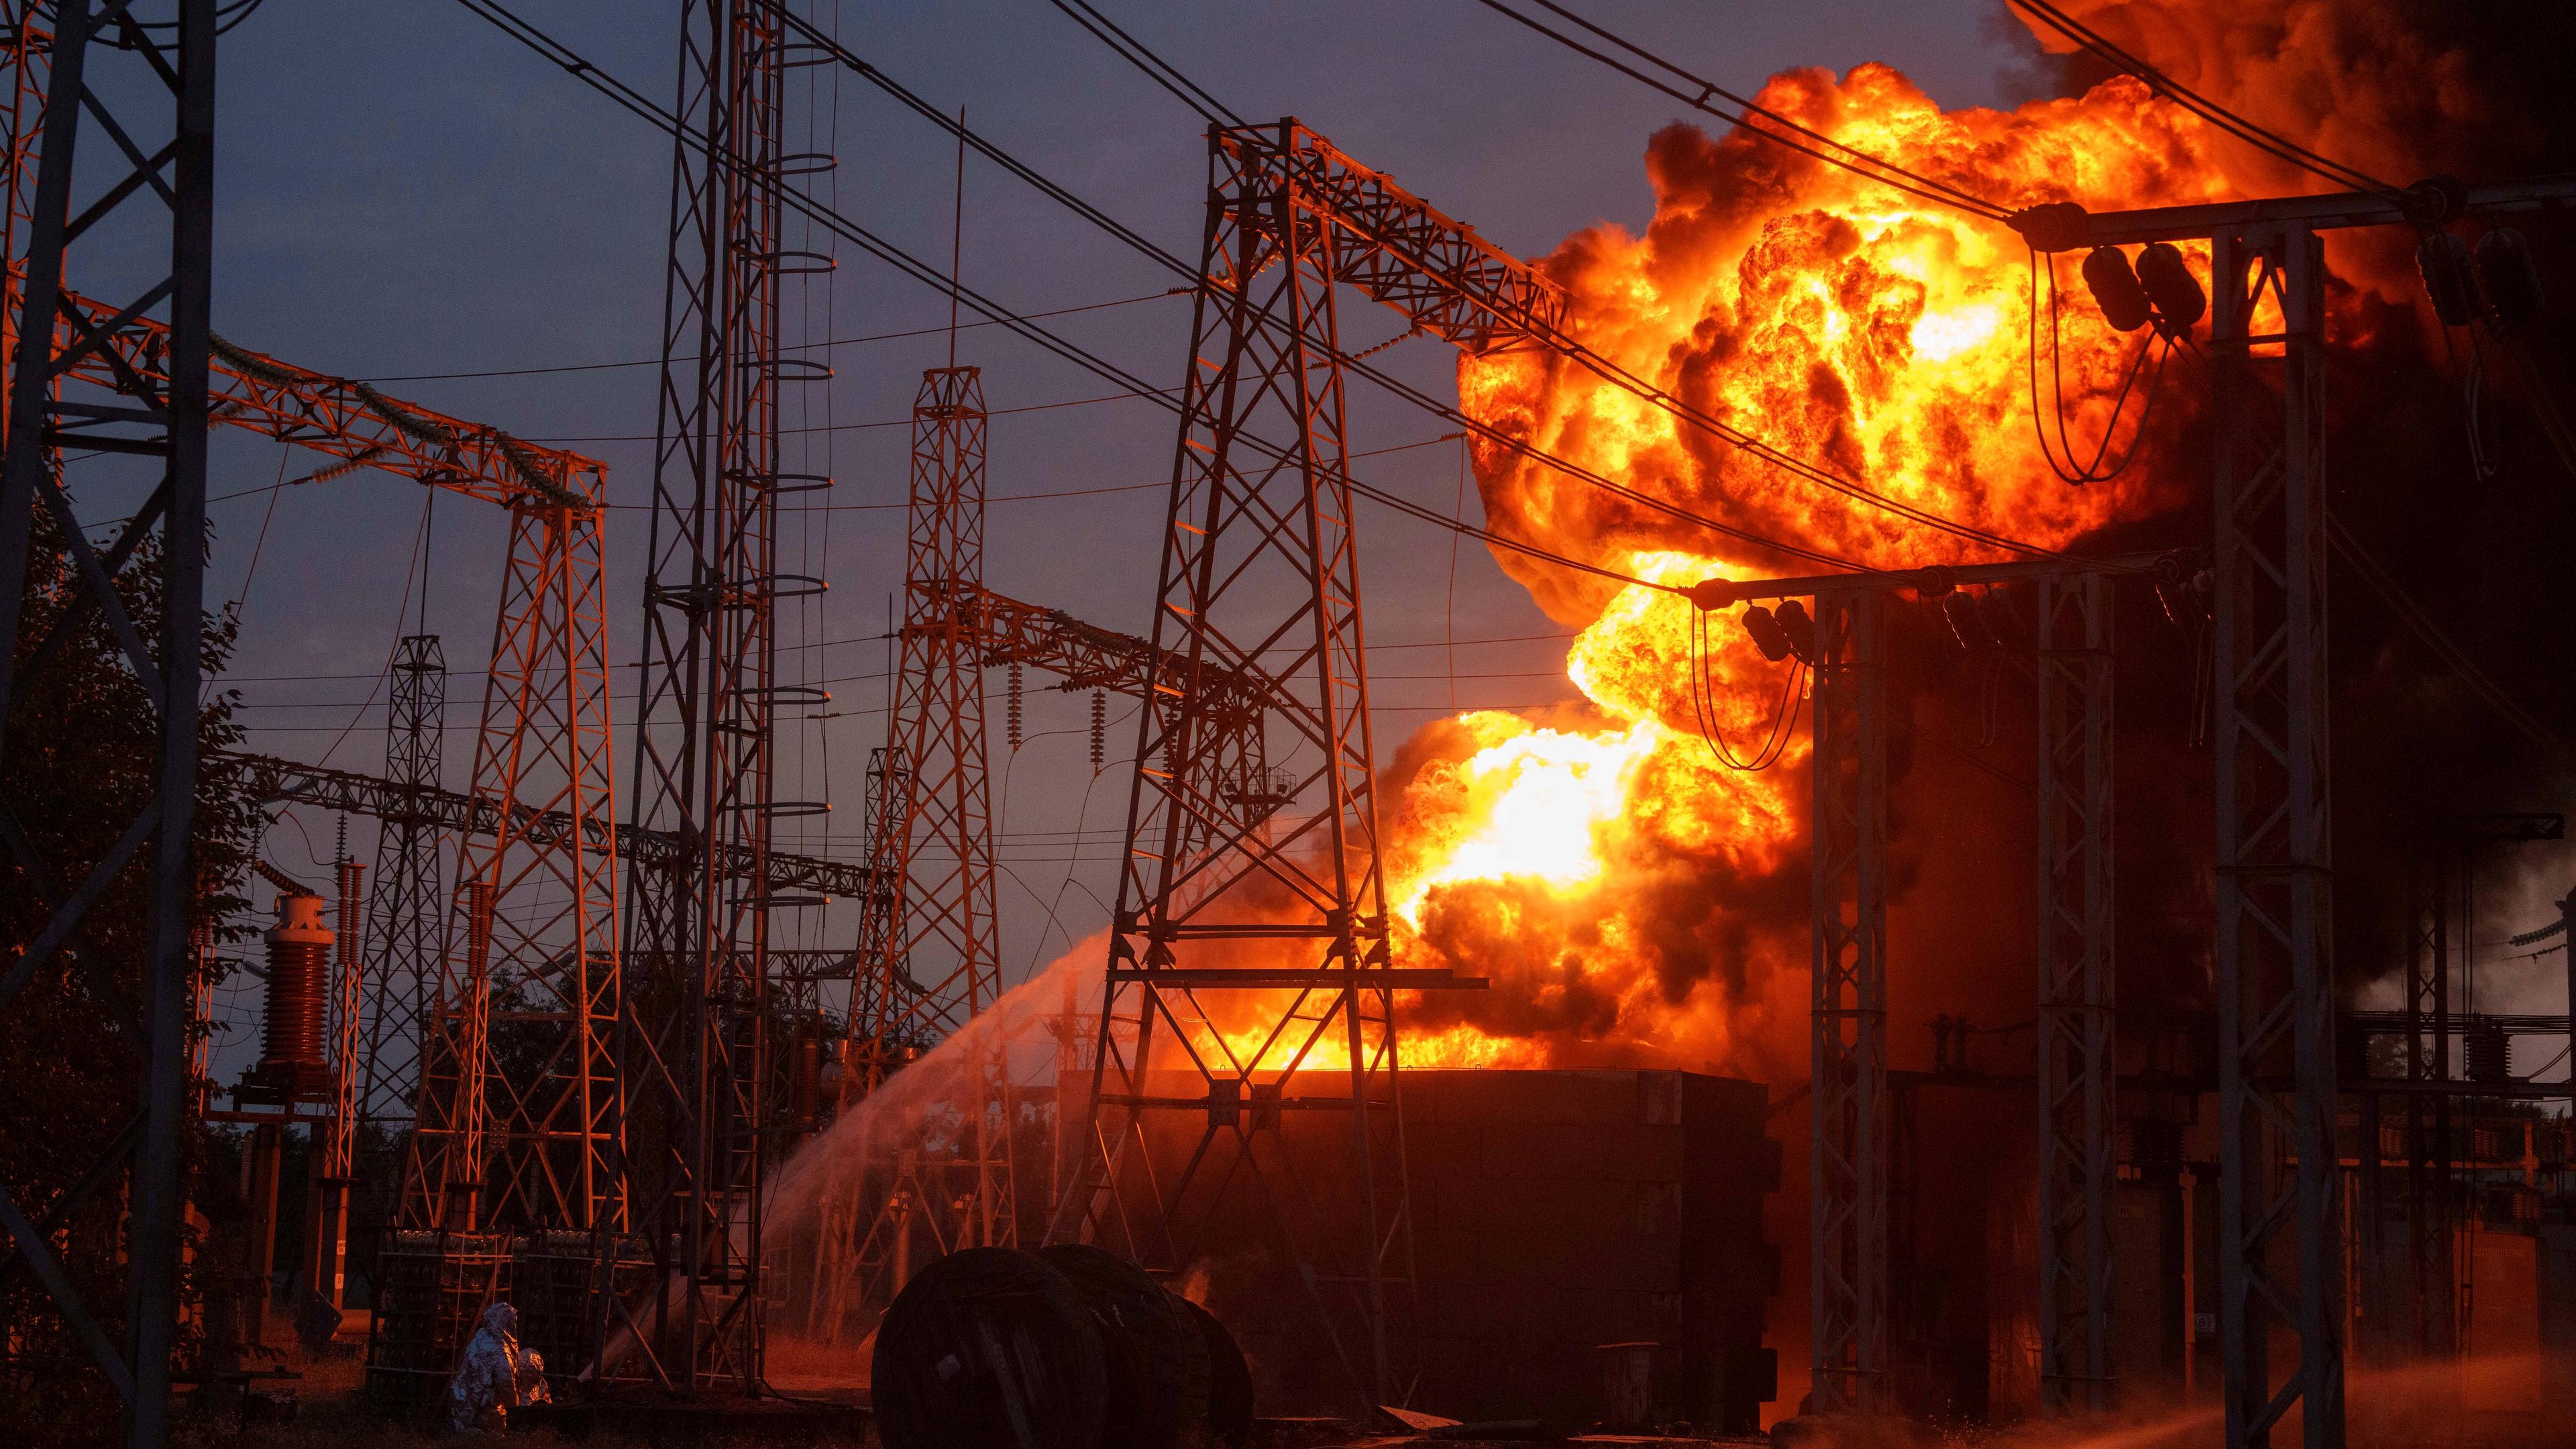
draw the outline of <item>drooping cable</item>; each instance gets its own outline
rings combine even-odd
[[[2048,421],[2043,420],[2037,383],[2040,253],[2030,250],[2027,366],[2029,397],[2035,435],[2045,460],[2062,483],[2077,485],[2111,481],[2124,473],[2140,454],[2160,389],[2162,375],[2176,344],[2161,332],[2152,332],[2125,369],[2099,442],[2090,461],[2078,464],[2076,446],[2068,435],[2063,394],[2060,329],[2061,301],[2052,254],[2048,264],[2048,332],[2052,405],[2048,412],[2055,425],[2056,439],[2052,446]],[[2151,353],[2156,354],[2143,407],[2128,446],[2116,463],[2104,466],[2126,403]]]
[[[2003,221],[2013,213],[2011,209],[1851,146],[1713,83],[1549,0],[1532,0],[1544,9],[1697,89],[1695,93],[1639,70],[1496,0],[1479,0],[1490,9],[1697,110],[1726,121],[1749,134],[1919,198],[1990,220]],[[1736,106],[1734,113],[1709,103],[1712,96]],[[1777,130],[1756,124],[1749,117],[1759,117]]]
[[[1055,6],[1213,125],[1243,127],[1246,121],[1083,0],[1050,0]]]
[[[2371,192],[2395,200],[2401,189],[2360,170],[2328,158],[2247,119],[2173,80],[2138,56],[2122,48],[2046,0],[2008,0],[2012,4],[2057,33],[2227,133],[2290,164],[2345,188]]]
[[[1781,694],[1762,743],[1750,759],[1740,758],[1727,740],[1718,714],[1712,671],[1713,652],[1708,638],[1709,611],[1692,607],[1690,680],[1695,721],[1714,757],[1728,770],[1746,773],[1764,772],[1778,762],[1793,734],[1802,706],[1808,665],[1793,658],[1784,674]]]

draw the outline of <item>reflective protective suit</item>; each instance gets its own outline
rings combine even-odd
[[[540,1355],[523,1347],[515,1337],[516,1311],[509,1303],[494,1303],[487,1308],[450,1387],[450,1428],[467,1433],[483,1427],[488,1419],[495,1426],[505,1423],[509,1408],[550,1401]]]

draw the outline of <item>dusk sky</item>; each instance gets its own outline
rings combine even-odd
[[[670,188],[671,142],[449,0],[347,5],[277,0],[226,37],[221,55],[215,327],[232,341],[605,460],[616,505],[608,541],[619,708],[632,696]],[[1468,1],[1195,5],[1105,0],[1103,10],[1247,117],[1294,115],[1515,253],[1535,257],[1597,220],[1640,226],[1652,213],[1641,148],[1683,108]],[[251,749],[365,770],[382,760],[382,667],[417,603],[423,492],[379,473],[272,491],[326,460],[238,433],[217,440],[214,599],[248,599],[230,682],[244,693]],[[1196,256],[1207,162],[1198,119],[1042,0],[887,7],[812,0],[846,45],[1023,160],[1179,253]],[[900,575],[909,411],[921,370],[946,359],[936,333],[822,348],[836,379],[815,399],[808,468],[839,486],[783,529],[782,568],[829,578],[829,601],[781,623],[782,678],[826,684],[834,716],[782,732],[780,796],[830,799],[836,813],[782,848],[855,857],[866,751],[883,740],[884,623]],[[998,591],[1132,633],[1147,630],[1175,427],[1167,412],[1130,399],[997,328],[963,332],[958,360],[985,368],[992,496],[1123,489],[992,505],[985,581]],[[1364,508],[1360,552],[1381,758],[1423,721],[1453,708],[1569,699],[1560,631],[1472,544],[1456,555],[1449,532]],[[1112,700],[1111,768],[1094,781],[1086,757],[1087,700],[1029,685],[1029,745],[1007,755],[995,672],[991,725],[1008,979],[1102,925],[1125,811],[1133,722]],[[1628,4],[1602,18],[1724,84],[1748,91],[1779,68],[1895,62],[1947,107],[2018,101],[1999,0],[1864,0],[1832,6]],[[1144,298],[1047,323],[1149,379],[1179,379],[1190,311],[1165,274],[988,164],[969,159],[962,250],[965,281],[1024,313]],[[858,78],[814,69],[813,136],[789,147],[841,157],[815,191],[918,257],[947,258],[953,143]],[[452,668],[446,783],[464,788],[498,581],[502,516],[449,495],[436,506],[427,612]],[[519,13],[666,105],[676,60],[677,0],[522,0]],[[821,342],[940,327],[947,300],[865,256],[849,254],[790,337]],[[1368,458],[1355,472],[1444,511],[1461,495],[1461,451],[1454,441]],[[1447,425],[1353,384],[1354,451],[1430,442]],[[319,882],[333,822],[310,810],[270,831],[270,858]],[[1453,397],[1453,352],[1417,338],[1381,360],[1437,395]],[[1401,331],[1392,313],[1346,298],[1343,335],[1367,346]],[[848,905],[806,914],[799,942],[846,948],[855,917]],[[248,1023],[258,988],[248,982],[220,1014]],[[374,823],[353,821],[353,853],[373,858]],[[507,377],[420,376],[553,367]]]

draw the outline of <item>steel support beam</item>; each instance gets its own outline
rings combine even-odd
[[[2041,576],[2037,582],[2037,762],[2039,897],[2037,1036],[2039,1164],[2041,1386],[2052,1409],[2102,1411],[2112,1399],[2110,1198],[2116,1167],[2113,1137],[2115,1075],[2111,748],[2111,599],[2108,579],[2098,573]]]
[[[2339,1449],[2345,1437],[2344,1368],[2337,1199],[2335,1012],[2330,947],[2331,902],[2322,392],[2324,351],[2323,247],[2306,225],[2259,223],[2214,236],[2211,335],[2215,398],[2217,924],[2215,985],[2219,1035],[2221,1185],[2219,1235],[2225,1435],[2229,1449],[2262,1446],[2294,1407],[2304,1449]],[[2269,300],[2282,321],[2279,334],[2256,333],[2257,304]],[[2297,1358],[2276,1370],[2270,1355],[2276,1336]]]
[[[1486,303],[1459,312],[1409,291],[1432,238],[1460,228],[1388,188],[1366,182],[1293,122],[1212,131],[1203,261],[1151,646],[1159,676],[1143,698],[1121,881],[1092,1075],[1091,1125],[1049,1237],[1096,1236],[1174,1273],[1205,1251],[1208,1210],[1232,1185],[1264,1207],[1287,1284],[1311,1302],[1354,1402],[1389,1403],[1404,1381],[1393,1362],[1411,1305],[1411,1226],[1404,1180],[1391,989],[1362,985],[1358,973],[1390,964],[1334,292],[1346,280],[1465,346],[1488,345]],[[1320,1205],[1279,1142],[1279,1113],[1258,1105],[1283,1093],[1326,1103],[1349,1118],[1348,1178]],[[1301,986],[1260,995],[1223,986],[1177,987],[1115,973],[1224,968],[1250,957],[1313,967]],[[1177,1170],[1147,1163],[1144,1115],[1176,1087],[1197,1099],[1197,1148]],[[1265,732],[1284,829],[1243,807],[1240,766],[1225,742]],[[1481,288],[1513,300],[1546,295],[1459,238],[1457,255]],[[1258,712],[1226,709],[1208,686],[1221,678],[1251,688]],[[1362,235],[1363,228],[1411,234],[1403,248]],[[1265,432],[1294,440],[1276,451],[1250,444]]]
[[[13,112],[7,163],[7,401],[0,432],[0,726],[23,681],[16,670],[36,510],[46,511],[56,554],[46,568],[71,575],[80,606],[103,615],[156,716],[152,796],[101,860],[47,860],[14,824],[5,834],[16,885],[51,907],[34,938],[9,941],[0,1009],[66,946],[78,947],[82,921],[110,879],[133,870],[146,878],[147,948],[137,970],[141,1016],[132,1097],[142,1128],[131,1150],[126,1239],[101,1255],[123,1267],[124,1301],[116,1306],[86,1299],[17,1206],[0,1193],[0,1213],[66,1330],[124,1400],[123,1442],[156,1447],[166,1440],[179,1276],[195,911],[194,807],[198,784],[214,156],[215,0],[176,0],[174,22],[147,32],[123,3],[65,0],[50,7],[13,3],[0,60],[12,69]],[[65,444],[158,460],[159,478],[126,530],[133,541],[161,523],[156,618],[129,615],[131,546],[98,556],[60,470]],[[142,275],[123,311],[162,313],[167,331],[167,366],[158,380],[120,371],[104,389],[72,375],[95,346],[64,287],[74,262],[94,254],[102,275]],[[86,171],[117,180],[74,218],[74,153],[85,118],[106,135]],[[27,110],[42,94],[42,126]]]
[[[1874,1412],[1888,1409],[1890,1126],[1886,1049],[1886,732],[1883,591],[1869,589],[1816,595],[1817,651],[1813,713],[1811,1100],[1811,1395],[1817,1412]]]

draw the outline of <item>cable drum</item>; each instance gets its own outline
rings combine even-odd
[[[1040,1249],[1038,1256],[1066,1277],[1093,1316],[1106,1350],[1109,1391],[1101,1449],[1179,1449],[1195,1443],[1209,1416],[1211,1371],[1209,1345],[1201,1327],[1180,1304],[1184,1303],[1132,1261],[1092,1245],[1065,1242]]]
[[[879,1328],[872,1360],[872,1396],[876,1429],[883,1449],[1111,1449],[1103,1440],[1108,1380],[1104,1341],[1091,1309],[1066,1276],[1034,1254],[987,1246],[954,1252],[929,1264],[896,1298]]]
[[[1255,1390],[1248,1363],[1235,1339],[1216,1316],[1195,1302],[1175,1296],[1175,1301],[1195,1324],[1206,1347],[1210,1366],[1207,1423],[1209,1443],[1226,1449],[1242,1444],[1250,1434],[1255,1416]]]

